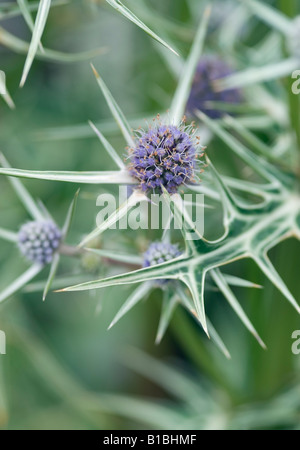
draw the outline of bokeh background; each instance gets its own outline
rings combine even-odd
[[[109,323],[133,287],[116,287],[90,293],[50,293],[44,303],[34,283],[7,301],[0,309],[0,328],[7,333],[7,355],[0,355],[0,427],[4,429],[153,429],[252,428],[300,428],[299,356],[291,354],[292,332],[300,327],[298,315],[250,261],[230,265],[230,273],[249,279],[265,287],[259,290],[237,288],[235,292],[269,349],[262,350],[236,317],[219,293],[212,290],[206,293],[207,308],[232,355],[230,362],[211,344],[194,321],[181,308],[176,311],[167,334],[159,346],[154,344],[162,298],[160,290],[155,290],[147,300],[139,304],[108,332]],[[70,64],[35,60],[24,89],[18,87],[25,57],[1,45],[0,31],[0,69],[6,72],[8,88],[17,107],[11,111],[0,98],[0,149],[14,167],[50,170],[114,170],[113,165],[86,123],[89,119],[97,123],[121,154],[125,154],[125,144],[112,120],[104,99],[96,83],[88,60]],[[51,10],[43,38],[44,46],[69,53],[103,47],[104,53],[93,58],[93,63],[132,124],[168,110],[177,81],[166,62],[166,50],[101,0],[73,0]],[[156,24],[174,44],[183,56],[187,55],[205,3],[201,0],[147,0],[126,2],[144,21]],[[251,18],[241,31],[241,42],[236,44],[235,52],[227,52],[220,38],[219,28],[222,21],[228,22],[238,2],[225,0],[213,3],[213,13],[204,53],[219,54],[236,69],[247,65],[246,46],[253,49],[271,31],[257,19]],[[40,198],[60,225],[77,187],[71,184],[36,181],[23,181],[33,195]],[[117,192],[114,187],[82,186],[68,243],[75,245],[95,224],[97,195],[106,191]],[[299,300],[299,242],[290,239],[271,252],[272,261],[295,296]],[[7,180],[0,177],[0,226],[15,230],[29,217]],[[157,234],[107,231],[103,238],[110,249],[142,253],[150,241],[159,238]],[[27,267],[12,244],[0,241],[0,288],[4,287]],[[98,261],[70,260],[64,257],[59,276],[77,274],[88,279],[123,270],[118,267],[107,268]],[[210,156],[221,172],[236,176],[242,169],[217,139],[212,139],[208,149]],[[0,23],[9,32],[29,42],[30,34],[21,16]],[[206,219],[206,226],[216,234],[220,229],[220,212],[216,211]],[[269,83],[270,93],[279,93],[284,102],[286,80]],[[254,130],[269,146],[271,134],[260,127]],[[293,16],[300,13],[300,5],[294,2]],[[283,2],[267,1],[279,9]],[[244,96],[254,96],[250,86]],[[40,281],[48,275],[41,273]]]

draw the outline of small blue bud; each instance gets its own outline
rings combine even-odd
[[[61,242],[62,234],[56,224],[51,221],[45,221],[32,221],[25,224],[21,227],[18,236],[18,246],[22,254],[31,262],[44,265],[52,262],[54,253],[56,252],[59,247]]]

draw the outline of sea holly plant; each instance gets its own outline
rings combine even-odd
[[[78,191],[72,201],[68,211],[62,228],[59,228],[43,204],[36,202],[20,180],[13,178],[9,178],[14,189],[31,217],[31,220],[23,224],[17,233],[0,227],[0,238],[11,242],[18,247],[21,254],[30,266],[25,272],[0,293],[0,303],[5,301],[16,292],[21,289],[41,272],[46,266],[50,266],[49,275],[43,287],[43,300],[45,300],[46,296],[50,289],[58,268],[60,260],[60,255],[63,251],[64,243],[67,237],[75,209]],[[2,165],[9,167],[7,160],[1,154],[1,161]]]
[[[162,119],[162,124],[151,128],[144,133],[138,131],[135,136],[126,118],[104,82],[94,67],[92,66],[93,71],[111,112],[119,127],[124,137],[128,147],[130,163],[126,165],[117,152],[92,122],[90,124],[103,146],[112,158],[119,169],[118,171],[71,172],[47,171],[35,171],[16,169],[0,168],[0,174],[4,174],[19,177],[87,184],[116,184],[137,187],[123,205],[110,216],[106,221],[85,237],[81,243],[83,247],[126,215],[128,211],[140,202],[147,201],[149,192],[164,186],[175,191],[181,186],[194,183],[200,168],[201,162],[196,162],[203,154],[203,148],[200,144],[196,129],[192,126],[186,126],[183,120],[187,101],[197,63],[202,52],[209,16],[209,10],[206,10],[201,20],[189,55],[185,64],[185,69],[178,84],[168,115]],[[144,168],[142,159],[145,159],[147,164]]]
[[[163,194],[175,219],[182,223],[181,229],[185,246],[173,247],[166,233],[161,243],[151,243],[141,263],[142,268],[108,278],[90,281],[63,289],[63,291],[84,291],[125,284],[140,284],[126,301],[112,323],[116,322],[155,287],[160,287],[164,294],[163,306],[157,338],[157,343],[161,339],[170,321],[175,306],[180,302],[192,314],[206,332],[229,357],[228,351],[207,317],[205,306],[205,295],[207,287],[214,285],[221,292],[247,328],[255,337],[263,348],[265,345],[239,303],[230,285],[255,286],[247,281],[233,278],[223,272],[225,266],[244,258],[251,258],[299,313],[300,309],[296,300],[278,273],[268,257],[268,252],[280,242],[290,237],[300,238],[299,172],[295,165],[288,162],[283,168],[276,160],[276,166],[266,160],[267,151],[247,133],[243,136],[250,146],[234,137],[225,128],[225,122],[214,121],[196,108],[192,113],[201,121],[223,142],[222,151],[228,147],[262,182],[245,180],[221,176],[208,158],[202,184],[197,183],[197,166],[202,164],[203,147],[199,144],[194,126],[188,127],[182,122],[193,78],[202,49],[208,17],[206,12],[202,20],[183,71],[168,114],[158,122],[134,135],[125,117],[100,76],[93,68],[95,76],[110,109],[128,145],[127,164],[123,162],[118,153],[95,126],[90,124],[106,151],[111,155],[120,170],[109,172],[64,172],[50,171],[46,172],[4,168],[0,169],[1,175],[78,183],[133,185],[133,192],[126,202],[80,243],[82,248],[128,213],[131,208],[141,201],[148,201],[149,192],[157,190]],[[216,240],[209,240],[199,232],[189,215],[180,192],[181,187],[187,187],[194,192],[205,193],[206,197],[218,201],[219,209],[223,208],[223,221],[224,231]],[[246,193],[260,198],[260,203],[254,203],[244,198]],[[110,258],[113,253],[103,249],[91,251]],[[115,255],[115,258],[131,259],[132,255]],[[259,156],[250,148],[255,143]]]
[[[179,194],[170,195],[164,187],[163,189],[175,216],[184,216],[182,233],[185,239],[185,251],[180,254],[176,252],[174,247],[150,246],[145,259],[147,267],[134,271],[105,279],[92,281],[67,288],[63,291],[80,291],[102,288],[119,284],[143,283],[126,302],[113,323],[132,307],[145,293],[146,283],[161,283],[165,285],[166,280],[181,282],[181,287],[172,288],[165,297],[158,340],[169,321],[173,309],[179,298],[184,302],[201,323],[208,335],[210,328],[207,321],[204,305],[205,282],[210,277],[246,326],[254,335],[264,348],[264,344],[241,307],[222,271],[224,266],[242,258],[251,258],[300,314],[300,307],[271,262],[268,257],[268,251],[283,240],[293,236],[300,240],[300,215],[299,178],[293,173],[288,174],[271,165],[262,158],[255,155],[234,138],[218,124],[199,112],[198,116],[245,162],[259,175],[265,180],[264,184],[258,184],[231,179],[230,183],[226,183],[209,161],[209,167],[219,192],[224,212],[223,220],[224,234],[216,241],[208,241],[200,235],[198,239],[191,239],[190,235],[197,232],[190,218],[186,216],[186,212]],[[250,204],[233,195],[229,185],[242,192],[247,185],[248,192],[261,196],[260,204]],[[191,296],[187,295],[184,286],[189,289]],[[176,256],[169,261],[169,255]]]

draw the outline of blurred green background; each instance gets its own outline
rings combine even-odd
[[[108,332],[106,328],[133,287],[115,287],[93,293],[50,294],[43,304],[40,292],[20,292],[2,306],[0,312],[0,328],[7,333],[7,355],[0,355],[0,427],[4,429],[113,429],[162,428],[300,428],[299,356],[291,354],[292,332],[300,327],[300,322],[295,312],[255,266],[247,261],[232,264],[230,273],[249,279],[264,286],[261,290],[235,289],[238,297],[269,349],[262,350],[236,317],[218,292],[208,291],[206,295],[207,308],[233,357],[228,362],[207,339],[191,318],[181,310],[177,311],[165,338],[159,346],[154,345],[162,294],[157,290]],[[11,111],[4,102],[0,102],[0,149],[14,167],[50,170],[113,170],[114,166],[87,125],[88,119],[102,124],[101,129],[121,154],[125,154],[125,144],[114,125],[104,100],[97,86],[88,60],[70,64],[59,64],[35,60],[25,87],[18,88],[25,57],[0,45],[0,69],[6,72],[8,88],[17,107]],[[162,52],[168,52],[101,0],[75,0],[51,10],[43,38],[45,47],[70,52],[103,47],[107,52],[92,59],[94,64],[128,118],[133,123],[168,109],[177,82],[165,63]],[[146,5],[162,22],[155,22],[174,43],[183,56],[187,55],[205,2],[178,0],[147,0]],[[73,184],[36,181],[23,181],[33,195],[41,199],[60,225],[76,189]],[[93,229],[97,212],[95,197],[106,190],[116,192],[116,188],[82,186],[75,218],[69,238],[69,244],[77,244],[84,234]],[[271,252],[272,261],[295,296],[299,299],[299,262],[300,242],[290,239]],[[0,177],[0,225],[16,231],[29,217],[6,179]],[[9,284],[26,266],[11,243],[0,242],[0,289]],[[158,235],[109,232],[103,237],[112,249],[142,253],[150,239],[157,239]],[[205,51],[224,54],[217,35],[220,16],[229,17],[237,2],[223,1],[215,5]],[[209,153],[220,170],[235,177],[240,167],[224,157],[223,145],[215,138],[209,145]],[[22,18],[18,17],[0,23],[5,29],[27,41],[31,36]],[[245,32],[250,47],[268,33],[268,28],[256,19]],[[84,269],[80,261],[70,261],[65,257],[59,275],[80,274]],[[243,58],[229,53],[226,58],[238,68]],[[158,365],[133,349],[138,349],[173,369]],[[138,14],[144,11],[139,2],[130,1],[130,6]],[[100,267],[86,276],[91,279],[105,271],[106,267]],[[273,83],[280,93],[284,88],[284,80]],[[269,145],[268,134],[260,130],[260,135]],[[198,394],[188,396],[189,389],[199,390]],[[208,218],[207,223],[218,228],[213,219]],[[280,1],[267,3],[282,7]],[[111,271],[123,270],[114,266]],[[46,279],[46,272],[39,278]]]

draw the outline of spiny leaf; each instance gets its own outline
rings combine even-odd
[[[143,261],[143,258],[139,256],[131,254],[119,253],[114,252],[116,251],[101,249],[89,248],[85,248],[85,251],[87,251],[95,254],[101,257],[112,259],[112,260],[126,263],[131,264],[142,265]]]
[[[210,127],[211,130],[229,146],[231,150],[235,153],[250,167],[257,173],[267,180],[275,186],[277,186],[282,177],[282,173],[268,163],[262,158],[254,154],[249,148],[245,147],[242,143],[237,140],[225,130],[215,121],[211,119],[206,115],[200,111],[197,111],[196,114],[199,118],[201,120]]]
[[[47,295],[51,287],[51,286],[56,274],[60,259],[60,257],[59,253],[56,253],[53,258],[50,268],[50,270],[48,278],[46,284],[44,288],[43,295],[43,301],[45,301]]]
[[[248,6],[253,12],[257,16],[266,23],[271,26],[283,33],[288,34],[290,30],[291,25],[291,21],[282,13],[271,6],[260,1],[252,0],[239,0],[244,4]]]
[[[86,245],[86,244],[94,239],[101,234],[106,230],[113,226],[121,220],[134,206],[143,201],[148,201],[146,195],[138,191],[134,191],[129,198],[102,223],[87,236],[83,239],[79,245],[80,248]]]
[[[43,215],[29,192],[21,182],[20,180],[13,178],[9,178],[9,181],[13,187],[15,191],[19,197],[24,206],[32,217],[37,220],[43,220]],[[0,153],[0,164],[8,170],[13,170],[15,169],[10,169],[10,165],[2,153]],[[0,172],[2,170],[0,167]]]
[[[231,221],[235,219],[240,213],[239,208],[232,194],[215,168],[212,163],[206,155],[207,164],[210,169],[213,176],[216,181],[219,188],[222,200],[222,206],[224,210],[224,224],[227,233]]]
[[[89,121],[89,123],[91,127],[94,131],[103,145],[106,151],[119,167],[121,170],[125,170],[125,165],[121,158],[119,156],[116,151],[107,140],[91,121]]]
[[[18,241],[18,237],[17,233],[12,232],[12,231],[1,228],[0,229],[0,238],[1,238],[8,241],[12,242],[16,242]]]
[[[74,274],[76,275],[62,276],[56,276],[53,280],[51,284],[52,289],[58,289],[62,288],[67,285],[81,281],[82,282],[88,281],[88,279],[87,275],[82,276],[82,274]],[[43,292],[45,288],[46,282],[47,284],[47,278],[46,280],[36,281],[31,282],[25,286],[22,290],[22,291],[26,293],[39,292]]]
[[[57,51],[50,49],[44,47],[44,51],[42,52],[38,49],[37,49],[35,57],[39,59],[44,60],[65,63],[71,63],[84,60],[88,60],[96,56],[107,52],[107,48],[102,48],[86,51],[75,53],[66,53]],[[18,38],[4,29],[3,27],[0,27],[0,44],[6,47],[15,52],[22,54],[27,54],[29,49],[29,44],[26,42]]]
[[[300,315],[300,308],[297,302],[276,270],[269,259],[266,255],[260,255],[258,256],[254,255],[253,258],[257,264],[272,283],[278,289],[297,311]]]
[[[34,278],[43,268],[43,266],[37,265],[33,265],[25,272],[18,278],[15,280],[6,288],[0,293],[0,303],[4,302],[7,299],[19,290],[26,284]]]
[[[191,255],[194,251],[195,243],[194,245],[194,240],[202,240],[203,238],[200,234],[188,213],[188,211],[186,210],[184,202],[181,196],[177,194],[170,195],[162,185],[162,189],[164,196],[168,203],[170,210],[173,212],[175,220],[177,221],[177,226],[179,226],[185,240],[186,252]]]
[[[89,184],[122,184],[129,185],[136,184],[136,181],[131,177],[127,171],[122,171],[88,172],[56,171],[38,171],[7,168],[0,168],[0,174],[15,177],[34,179],[56,181]]]
[[[284,77],[291,74],[295,70],[297,69],[299,64],[297,58],[290,58],[285,60],[264,66],[247,69],[243,70],[245,71],[238,72],[228,76],[228,77],[217,80],[214,83],[216,91],[222,91],[234,88],[243,87],[256,83],[273,80]]]
[[[24,67],[22,76],[20,84],[21,88],[24,85],[32,64],[40,42],[46,23],[51,4],[51,0],[40,0],[40,2],[35,22],[32,37]]]
[[[178,299],[176,293],[175,295],[171,295],[169,294],[171,293],[166,290],[164,294],[162,305],[162,310],[161,310],[159,323],[156,337],[155,342],[156,344],[160,344],[161,341],[168,327],[172,317],[174,311],[178,303]]]
[[[4,3],[0,4],[0,20],[20,16],[22,13],[21,9],[17,7],[18,6],[13,3],[7,3],[3,4]],[[37,11],[39,6],[39,2],[30,2],[27,6],[29,12],[33,12]],[[71,0],[52,0],[51,7],[60,6],[67,4]]]
[[[111,6],[128,19],[134,23],[153,38],[154,39],[174,53],[176,54],[178,53],[174,50],[162,39],[148,27],[135,15],[124,5],[122,4],[120,0],[106,0]]]
[[[260,337],[250,321],[241,306],[233,293],[229,287],[225,279],[220,270],[217,269],[210,271],[210,273],[216,284],[227,300],[246,327],[255,338],[261,346],[262,348],[266,349],[266,346]]]
[[[203,328],[205,332],[209,337],[208,329],[206,319],[204,303],[204,291],[206,271],[200,267],[196,267],[191,270],[183,275],[181,279],[188,287],[192,295],[193,300],[195,307],[197,317]]]
[[[210,320],[206,317],[206,319],[208,330],[209,335],[211,339],[214,343],[224,355],[227,359],[231,359],[231,356],[226,346],[221,338],[215,329]],[[187,295],[184,289],[183,290],[181,286],[178,286],[178,290],[179,298],[181,302],[192,315],[199,325],[199,321],[198,318],[195,313],[191,300]]]
[[[167,262],[133,271],[123,274],[117,275],[103,279],[91,281],[62,289],[61,291],[78,291],[95,289],[117,285],[136,283],[160,279],[182,279],[183,275],[186,271],[186,265],[183,259],[180,257],[178,258]]]
[[[201,21],[188,58],[184,67],[182,75],[180,79],[175,93],[172,102],[170,109],[170,119],[172,123],[177,124],[181,121],[184,115],[187,102],[195,70],[201,54],[203,46],[209,19],[210,13],[210,8],[207,8],[204,13],[203,17]]]
[[[25,21],[32,33],[34,30],[34,23],[30,12],[29,5],[27,2],[27,0],[17,0],[17,2],[18,4]],[[44,51],[41,42],[39,42],[39,47],[42,52]]]
[[[66,237],[69,231],[74,215],[78,198],[79,193],[79,189],[78,189],[71,203],[65,220],[62,231],[64,238]]]
[[[133,291],[133,292],[124,303],[112,321],[108,328],[109,329],[113,327],[116,323],[142,299],[145,298],[151,289],[151,285],[148,283],[142,283],[138,288]]]
[[[129,147],[135,147],[135,143],[132,137],[132,132],[130,127],[125,116],[118,105],[108,89],[106,85],[92,64],[91,65],[92,69],[95,76],[98,84],[106,100],[107,104],[121,131]]]

